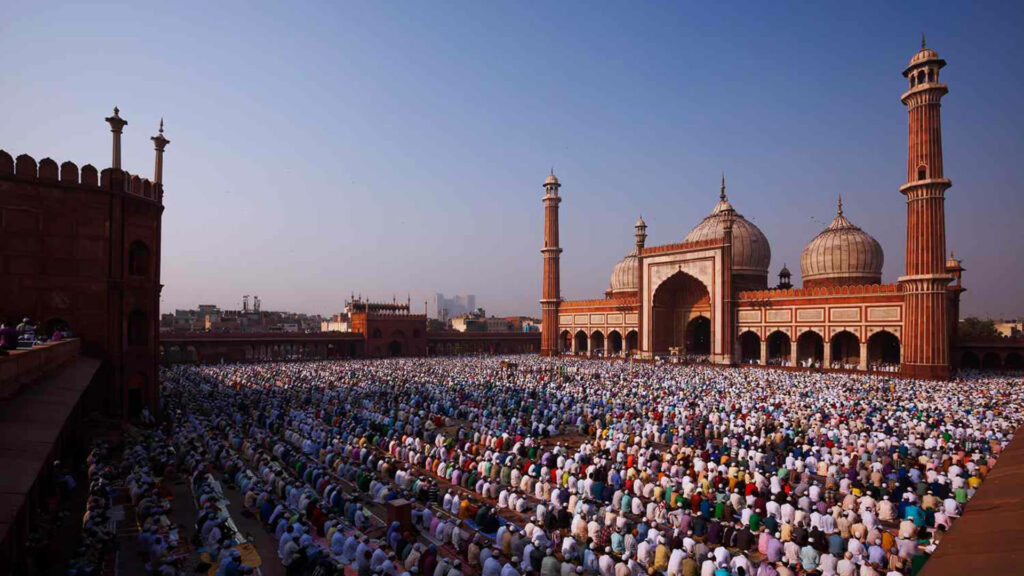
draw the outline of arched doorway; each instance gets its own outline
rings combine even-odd
[[[704,316],[698,316],[690,321],[687,325],[686,330],[686,353],[693,355],[706,356],[710,354],[711,350],[711,324],[710,319]]]
[[[587,336],[584,331],[581,330],[576,333],[574,337],[575,341],[575,350],[577,354],[586,354],[588,351],[588,345]]]
[[[975,353],[969,351],[964,353],[961,359],[961,369],[973,369],[975,370],[980,368],[980,361],[978,357]]]
[[[824,342],[822,336],[816,332],[812,331],[806,331],[799,336],[797,340],[797,358],[799,366],[810,367],[821,367],[824,356]]]
[[[405,333],[401,330],[394,330],[389,336],[389,342],[387,345],[387,355],[391,357],[402,356],[407,350]]]
[[[681,348],[688,354],[708,355],[711,351],[711,306],[708,291],[704,284],[689,274],[681,271],[671,276],[659,285],[654,293],[652,301],[652,322],[651,331],[653,343],[653,353],[664,354],[669,352],[671,348]]]
[[[868,339],[868,362],[870,367],[874,368],[893,368],[900,364],[901,357],[900,343],[898,338],[890,332],[882,330],[873,334]]]
[[[129,275],[139,277],[144,277],[149,275],[150,261],[150,251],[147,245],[140,241],[136,240],[129,245],[128,264]]]
[[[856,369],[859,365],[860,359],[860,352],[859,339],[852,333],[844,330],[833,335],[830,341],[830,350],[832,367],[837,368]]]
[[[746,364],[761,364],[761,340],[757,334],[749,330],[742,333],[739,338],[741,363]]]
[[[1013,370],[1015,371],[1024,369],[1024,358],[1021,354],[1014,352],[1007,354],[1003,367],[1007,370]]]
[[[609,333],[607,346],[611,355],[620,355],[622,352],[622,348],[623,342],[621,334],[616,330],[614,330]]]
[[[776,330],[769,335],[767,341],[767,352],[768,358],[767,363],[774,365],[789,365],[791,356],[791,341],[788,335],[780,330]]]
[[[572,338],[571,333],[567,330],[561,332],[559,343],[559,352],[564,353],[572,349]]]
[[[638,334],[636,330],[632,330],[627,333],[625,340],[626,350],[627,354],[635,354],[638,349]]]
[[[400,341],[396,340],[392,340],[388,345],[388,356],[395,357],[402,355],[402,345]]]
[[[126,403],[127,415],[132,418],[138,417],[143,407],[145,392],[147,386],[148,378],[146,374],[142,372],[137,372],[129,378],[127,385],[127,394]]]
[[[591,349],[590,351],[592,355],[604,355],[605,339],[603,333],[599,331],[594,331],[591,336]]]
[[[1002,363],[998,354],[994,352],[989,352],[984,355],[982,359],[982,369],[987,370],[1000,370],[1002,367]]]

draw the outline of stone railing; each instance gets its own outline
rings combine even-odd
[[[32,382],[77,358],[80,352],[80,339],[69,339],[56,342],[39,345],[29,349],[9,350],[6,356],[0,356],[0,400],[8,399],[16,395],[23,387]]]

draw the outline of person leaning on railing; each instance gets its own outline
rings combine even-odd
[[[9,323],[0,323],[0,352],[7,353],[4,351],[16,349],[18,345],[18,339],[19,335],[17,329]]]

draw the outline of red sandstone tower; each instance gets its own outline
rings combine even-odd
[[[544,183],[545,194],[543,200],[545,217],[544,246],[541,251],[543,255],[543,278],[541,306],[542,316],[541,355],[546,356],[555,356],[559,355],[558,330],[558,313],[560,301],[560,255],[562,250],[559,246],[558,209],[561,199],[558,194],[560,183],[552,171]]]
[[[952,184],[943,176],[940,115],[940,100],[948,91],[947,86],[939,82],[939,71],[947,64],[933,50],[927,49],[922,38],[922,48],[913,57],[903,74],[909,80],[909,90],[900,97],[908,109],[909,119],[907,181],[899,190],[906,196],[907,215],[906,275],[898,279],[905,295],[905,327],[903,347],[903,372],[907,377],[947,379],[950,375],[949,338],[950,309],[948,302],[947,287],[952,278],[947,270],[945,255],[944,193]]]

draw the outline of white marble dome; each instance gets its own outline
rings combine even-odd
[[[637,281],[638,273],[638,261],[636,248],[634,250],[615,265],[611,276],[610,289],[613,295],[630,292],[636,292],[638,289]]]
[[[801,258],[801,273],[804,284],[830,284],[834,285],[857,284],[871,284],[880,282],[884,259],[883,249],[877,240],[853,224],[843,215],[842,201],[840,198],[836,216],[829,226],[815,237],[803,250]]]
[[[720,239],[724,234],[725,223],[731,216],[733,225],[732,265],[734,273],[767,276],[771,258],[771,250],[767,239],[759,228],[736,212],[726,197],[723,186],[722,194],[712,213],[701,221],[685,238],[684,242],[691,242]]]

